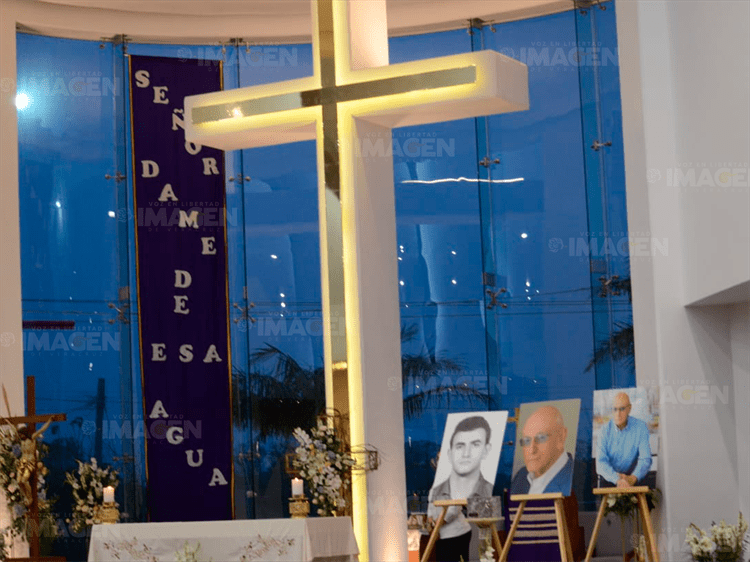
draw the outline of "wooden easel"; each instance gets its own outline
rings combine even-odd
[[[42,557],[40,553],[40,535],[37,481],[36,469],[30,477],[31,495],[31,502],[29,506],[27,524],[32,526],[32,532],[29,541],[29,558],[9,558],[7,562],[65,562],[65,557]],[[35,408],[35,380],[34,376],[27,376],[26,381],[27,416],[2,418],[1,423],[8,423],[13,425],[26,424],[31,435],[35,432],[37,423],[45,423],[49,421],[63,421],[67,419],[65,414],[55,414],[37,415]],[[6,408],[10,408],[3,387],[3,393],[6,400]]]
[[[566,519],[564,507],[564,497],[562,493],[531,494],[525,494],[513,495],[509,498],[515,502],[520,502],[517,512],[510,529],[503,549],[500,556],[499,562],[506,562],[512,543],[525,508],[528,501],[551,500],[554,502],[554,507],[558,538],[561,557],[562,562],[573,562],[573,554]]]
[[[448,508],[452,506],[467,506],[467,499],[452,499],[450,500],[436,500],[432,503],[437,507],[443,508],[435,525],[430,535],[429,541],[419,562],[426,562],[431,554],[436,542],[439,537],[439,532],[444,522]],[[497,532],[496,523],[500,518],[467,518],[468,522],[476,524],[479,528],[489,528],[492,536],[492,541],[496,552],[500,553],[503,547],[502,543]]]
[[[590,562],[603,518],[608,496],[613,495],[617,495],[632,494],[636,495],[638,502],[638,508],[643,522],[644,534],[647,551],[652,562],[659,562],[659,557],[651,519],[646,496],[649,491],[649,487],[645,486],[636,486],[636,487],[614,488],[616,487],[596,488],[592,491],[596,495],[602,495],[601,503],[586,555],[585,562]]]

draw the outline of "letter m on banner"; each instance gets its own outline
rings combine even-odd
[[[186,142],[183,125],[183,99],[188,96],[222,89],[222,66],[202,65],[197,61],[130,55],[130,87],[135,217],[142,217],[147,210],[153,220],[136,222],[136,257],[149,517],[150,521],[184,521],[232,519],[233,515],[233,480],[231,398],[231,364],[229,344],[229,309],[227,283],[226,212],[223,152]]]

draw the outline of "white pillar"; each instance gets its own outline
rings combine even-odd
[[[717,295],[748,278],[747,191],[716,188],[708,192],[693,185],[676,185],[669,175],[677,168],[693,169],[697,177],[716,164],[722,154],[730,161],[746,161],[748,153],[747,97],[748,71],[747,3],[705,2],[634,1],[617,3],[617,15],[629,231],[650,233],[651,238],[669,243],[666,255],[657,250],[649,258],[631,258],[637,384],[661,387],[660,448],[657,485],[665,494],[657,515],[657,532],[663,559],[676,560],[684,549],[685,529],[691,521],[705,528],[714,520],[735,520],[740,505],[738,490],[746,489],[747,474],[738,473],[738,454],[747,449],[747,429],[736,425],[747,418],[747,404],[741,405],[734,398],[741,365],[732,355],[748,348],[741,342],[742,322],[731,323],[730,306],[688,307],[696,298]],[[739,85],[730,92],[713,84],[716,64]],[[696,267],[696,259],[712,265]],[[744,209],[744,222],[738,219]],[[732,335],[741,334],[736,343]]]
[[[361,155],[358,149],[364,139],[383,138],[387,147],[391,141],[391,129],[347,117],[340,127],[351,127],[354,138],[360,140],[353,146],[341,147],[342,170],[353,174],[353,181],[342,180],[342,186],[357,186],[353,191],[342,191],[342,220],[343,224],[349,384],[349,400],[352,445],[369,444],[378,450],[381,465],[376,471],[355,475],[353,482],[354,503],[367,506],[367,545],[360,544],[360,551],[367,551],[371,562],[404,561],[408,559],[406,535],[406,488],[400,348],[400,323],[396,242],[396,230],[392,156],[383,154]],[[363,523],[355,508],[355,528]]]
[[[23,359],[22,336],[19,209],[18,198],[18,153],[17,112],[15,104],[16,86],[16,21],[14,0],[0,2],[0,382],[6,389],[13,415],[24,414]],[[12,557],[28,557],[28,544],[20,538],[15,538],[8,554]],[[0,530],[10,524],[10,514],[7,510],[4,493],[0,489]],[[0,404],[3,415],[7,415],[4,404]]]
[[[14,415],[24,414],[23,362],[22,333],[20,244],[18,177],[18,153],[17,110],[15,104],[17,74],[16,69],[16,5],[14,0],[0,2],[0,381],[6,388]]]

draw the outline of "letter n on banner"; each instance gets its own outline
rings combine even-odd
[[[186,96],[222,90],[222,65],[206,65],[196,61],[133,55],[129,57],[134,198],[135,203],[139,320],[145,429],[149,519],[153,521],[223,520],[233,518],[233,485],[230,353],[226,239],[226,208],[223,152],[185,142],[183,123],[183,101]]]

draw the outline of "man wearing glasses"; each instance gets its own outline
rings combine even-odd
[[[511,484],[511,494],[536,494],[560,492],[567,496],[571,491],[573,472],[573,457],[564,450],[568,431],[564,424],[563,418],[559,410],[553,406],[543,406],[533,412],[525,422],[519,443],[523,449],[525,467],[520,468]]]
[[[490,441],[491,431],[489,423],[483,416],[471,416],[460,421],[455,428],[450,441],[449,459],[452,469],[450,476],[443,482],[431,490],[427,515],[435,521],[443,508],[437,508],[433,505],[434,500],[463,499],[475,496],[492,497],[492,485],[481,474],[481,464],[491,450]],[[469,549],[472,533],[470,524],[466,520],[461,506],[452,506],[447,509],[443,525],[440,530],[440,539],[434,544],[437,562],[458,562],[462,557],[464,561],[469,561]]]
[[[620,392],[615,397],[613,403],[613,417],[603,428],[599,437],[597,448],[596,469],[599,479],[599,487],[629,487],[634,486],[648,474],[652,461],[649,439],[649,431],[645,421],[629,416],[632,407],[628,395],[624,392]]]

